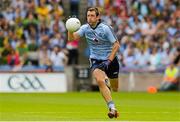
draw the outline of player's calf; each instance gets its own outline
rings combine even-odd
[[[119,83],[118,82],[118,78],[114,78],[116,79],[109,79],[111,86],[112,91],[117,92],[118,90]]]
[[[111,92],[111,86],[110,82],[108,78],[106,78],[105,81],[106,86],[108,87]]]

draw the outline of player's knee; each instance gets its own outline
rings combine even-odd
[[[104,83],[106,77],[107,77],[104,72],[98,69],[96,70],[94,70],[93,74],[99,86],[105,85],[105,81]]]
[[[97,78],[96,80],[99,86],[101,86],[105,85],[105,84],[104,80],[106,79],[101,78]]]
[[[105,84],[104,80],[105,82],[105,77],[101,76],[97,76],[96,79],[97,84],[100,86],[106,85]]]

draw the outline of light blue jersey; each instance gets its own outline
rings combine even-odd
[[[92,29],[89,24],[85,24],[81,26],[79,30],[77,32],[80,36],[81,37],[85,36],[86,40],[89,45],[90,51],[90,58],[101,60],[106,60],[110,54],[112,50],[113,44],[117,39],[117,38],[112,30],[112,28],[104,23],[100,22],[95,29]]]

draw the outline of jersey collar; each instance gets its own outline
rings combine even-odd
[[[101,22],[101,20],[99,20],[99,22],[95,25],[97,26],[93,27],[90,26],[94,31]]]

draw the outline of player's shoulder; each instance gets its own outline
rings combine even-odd
[[[86,24],[84,24],[80,27],[82,28],[86,28],[85,29],[89,28],[89,26],[86,22]]]
[[[104,22],[103,23],[102,21],[100,25],[104,28],[112,28],[110,25]]]

